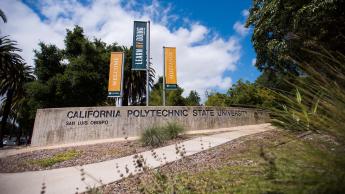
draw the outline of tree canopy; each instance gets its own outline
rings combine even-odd
[[[200,99],[201,101],[199,94],[195,91],[190,91],[189,95],[187,97],[183,97],[182,94],[184,90],[179,85],[176,90],[166,90],[166,105],[169,106],[195,106],[200,105]],[[163,104],[163,77],[159,77],[158,81],[154,85],[152,90],[150,94],[150,105],[153,106],[162,106]]]
[[[247,81],[238,80],[237,83],[233,84],[229,89],[226,94],[216,93],[213,92],[209,94],[205,105],[210,106],[243,106],[268,107],[273,106],[274,96],[272,92],[266,88],[262,87],[255,83],[251,83]]]
[[[305,49],[317,50],[321,47],[327,50],[335,50],[344,54],[345,50],[343,44],[345,40],[345,14],[344,10],[345,4],[344,0],[291,0],[287,1],[279,0],[273,0],[269,1],[263,0],[254,0],[252,7],[249,11],[250,13],[246,23],[247,27],[252,26],[254,30],[252,37],[253,45],[257,55],[256,65],[263,73],[264,78],[260,80],[270,79],[272,83],[266,83],[266,85],[275,87],[274,82],[281,83],[280,79],[291,79],[285,76],[286,74],[299,75],[301,72],[295,60],[296,57],[303,56],[303,61],[308,61],[312,57],[305,52]]]
[[[2,147],[3,133],[9,121],[8,120],[9,116],[12,116],[11,120],[15,120],[18,117],[19,109],[21,109],[21,105],[24,100],[25,92],[24,85],[33,79],[31,67],[24,63],[24,61],[20,55],[17,53],[22,51],[17,47],[17,43],[6,36],[0,38],[0,93],[1,101],[4,101],[4,105],[1,107],[2,111],[0,127],[0,147]]]
[[[124,104],[143,104],[145,98],[146,88],[146,77],[145,72],[135,72],[131,71],[131,49],[115,44],[108,45],[99,39],[90,40],[85,36],[82,28],[77,26],[72,30],[67,30],[67,34],[64,41],[65,45],[65,49],[59,49],[57,46],[44,43],[39,43],[39,49],[35,50],[35,72],[37,80],[27,85],[28,94],[32,98],[29,103],[38,108],[81,106],[94,106],[108,103],[107,96],[108,72],[110,56],[110,52],[121,51],[125,52],[124,79]],[[151,82],[151,86],[153,82],[154,71],[152,68],[150,72]]]

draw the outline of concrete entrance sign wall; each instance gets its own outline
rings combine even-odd
[[[80,107],[62,108],[40,109],[37,112],[34,127],[31,146],[37,146],[50,145],[67,143],[99,139],[105,139],[123,137],[138,136],[145,128],[156,125],[162,125],[168,122],[175,121],[185,126],[189,130],[195,130],[230,127],[235,126],[264,123],[269,121],[269,116],[267,112],[262,110],[248,108],[220,107],[186,107],[182,106],[176,107],[141,107],[137,106],[119,107]]]

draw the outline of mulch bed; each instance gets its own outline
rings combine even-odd
[[[252,165],[253,161],[247,160],[229,160],[229,157],[238,153],[242,153],[248,150],[248,144],[254,143],[259,147],[266,142],[273,142],[277,141],[278,137],[281,136],[281,132],[275,130],[271,130],[266,132],[251,135],[239,138],[222,145],[215,147],[210,149],[174,162],[167,164],[162,167],[160,167],[160,171],[164,174],[168,174],[171,176],[187,171],[191,174],[203,171],[207,169],[216,169],[225,165],[234,165],[230,162],[239,162],[243,165]],[[134,193],[140,193],[140,184],[142,180],[149,180],[153,177],[152,173],[142,173],[132,176],[128,177],[116,182],[106,185],[102,189],[103,193],[115,193],[119,194]]]
[[[106,143],[91,145],[87,145],[64,148],[52,149],[41,150],[30,152],[9,156],[4,158],[0,158],[0,173],[8,173],[30,171],[46,170],[51,169],[83,165],[114,159],[153,149],[152,147],[148,146],[144,146],[137,140],[135,141],[129,141]],[[51,166],[47,167],[43,167],[31,161],[33,161],[52,157],[57,154],[66,152],[74,150],[78,152],[78,156],[72,159],[57,163]],[[184,141],[188,139],[203,135],[205,134],[201,134],[197,135],[184,135],[174,140],[170,140],[166,142],[163,146],[174,144],[177,142]]]

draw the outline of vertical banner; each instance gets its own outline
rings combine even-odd
[[[113,52],[111,53],[110,62],[109,74],[108,91],[108,97],[121,97],[122,91],[121,93],[122,87],[123,71],[124,57],[124,53],[122,52]]]
[[[147,39],[147,33],[146,35],[147,29],[147,22],[139,21],[134,21],[133,41],[133,45],[132,62],[132,70],[146,70],[147,56],[147,47],[146,43]]]
[[[164,62],[165,68],[164,66],[165,72],[165,87],[167,90],[172,89],[177,89],[177,85],[176,68],[176,48],[172,47],[164,47]]]

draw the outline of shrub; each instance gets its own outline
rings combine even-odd
[[[284,107],[280,109],[273,108],[271,111],[273,118],[273,124],[285,129],[292,129],[302,131],[308,131],[325,132],[337,138],[343,142],[345,141],[345,132],[344,128],[345,116],[345,65],[345,56],[339,53],[331,53],[326,51],[320,52],[315,52],[309,51],[314,59],[313,63],[300,62],[299,66],[306,76],[300,77],[296,77],[293,82],[287,82],[296,89],[295,95],[287,92],[276,92],[279,99],[279,103]]]
[[[177,138],[179,134],[184,132],[185,130],[185,128],[181,125],[176,122],[168,122],[166,126],[163,127],[165,135],[166,140],[167,139],[173,139]]]
[[[54,164],[69,160],[73,159],[74,158],[79,156],[80,154],[78,151],[74,150],[70,150],[68,151],[56,154],[53,156],[52,157],[35,160],[32,160],[31,163],[40,165],[42,167],[49,167],[54,165]]]
[[[167,140],[169,140],[177,138],[179,134],[183,133],[186,129],[181,125],[175,122],[168,122],[167,125],[163,126],[155,126],[147,128],[144,131],[141,135],[141,142],[146,146],[151,146],[156,147],[161,145]]]
[[[342,53],[336,52],[330,52],[320,47],[320,51],[306,51],[310,54],[311,62],[304,62],[304,56],[295,60],[304,75],[297,78],[287,83],[296,88],[295,94],[282,91],[276,91],[279,101],[282,105],[282,109],[274,108],[271,111],[273,119],[273,124],[287,130],[310,131],[320,133],[325,133],[334,137],[343,147],[345,140],[345,132],[344,128],[345,118],[345,57]],[[344,168],[345,160],[343,157],[337,157],[333,158],[328,158],[328,164],[318,170],[325,172],[320,176],[311,177],[322,183],[318,187],[314,192],[321,193],[344,193],[345,172]],[[316,156],[321,153],[315,153]],[[338,154],[339,156],[344,154]]]
[[[160,145],[165,141],[165,137],[164,132],[162,128],[157,126],[153,126],[153,127],[146,128],[142,134],[141,135],[141,139],[140,139],[142,143],[146,146],[151,146],[156,147]]]

